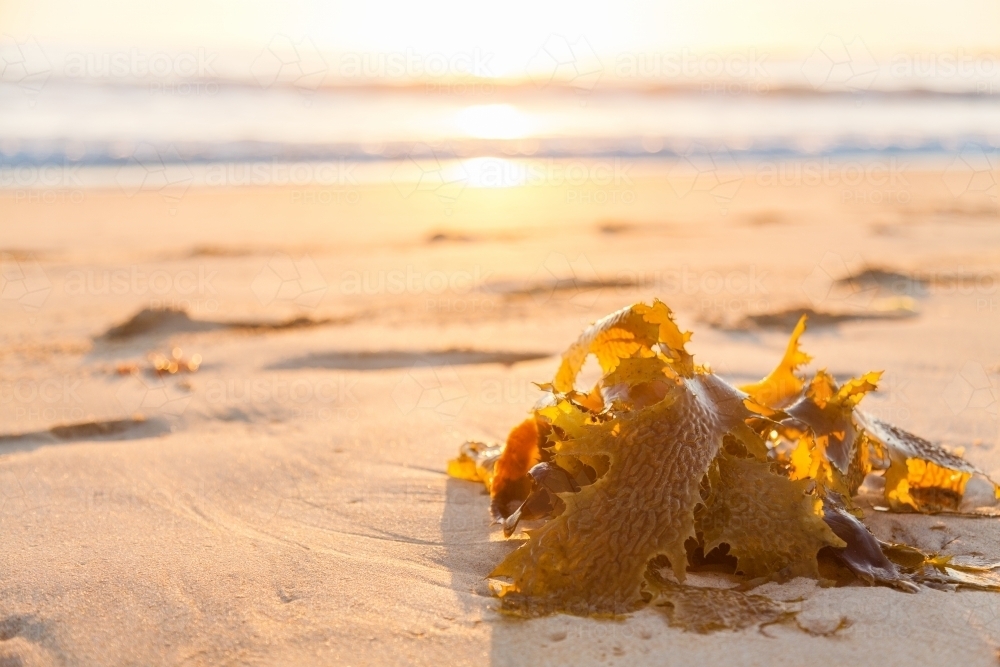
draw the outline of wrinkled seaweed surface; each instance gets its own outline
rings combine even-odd
[[[823,369],[806,378],[799,370],[812,359],[798,347],[807,319],[799,320],[780,364],[762,381],[737,388],[697,363],[686,348],[692,334],[680,331],[665,303],[627,307],[592,324],[564,354],[553,382],[539,385],[546,394],[525,421],[513,428],[504,446],[467,442],[448,466],[451,476],[485,483],[491,497],[490,512],[509,538],[525,520],[538,526],[490,575],[505,612],[528,616],[557,612],[610,617],[648,606],[664,610],[672,624],[698,632],[768,625],[794,618],[795,608],[746,591],[761,583],[806,575],[830,584],[854,581],[913,592],[921,586],[1000,590],[1000,564],[926,554],[911,546],[879,542],[867,529],[853,498],[868,474],[881,473],[885,480],[885,503],[890,510],[929,513],[959,511],[969,479],[986,476],[963,459],[926,440],[863,413],[857,408],[867,393],[876,390],[881,372],[872,372],[840,384]],[[685,585],[687,573],[696,570],[713,570],[741,577],[744,583],[735,589],[709,589]],[[583,392],[574,386],[582,366],[593,354],[603,373],[595,386]]]

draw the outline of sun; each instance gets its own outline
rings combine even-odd
[[[456,114],[455,121],[456,126],[469,136],[473,137],[491,139],[513,139],[528,136],[531,128],[530,118],[511,104],[491,104],[489,105],[477,105],[464,108]]]

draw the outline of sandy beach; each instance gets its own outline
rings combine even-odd
[[[485,576],[519,542],[490,525],[483,486],[446,477],[446,463],[464,440],[499,441],[530,409],[564,349],[586,324],[624,305],[658,297],[675,309],[697,358],[734,383],[759,379],[775,364],[800,309],[813,313],[804,346],[838,378],[884,369],[880,391],[864,400],[871,412],[935,441],[963,449],[968,460],[1000,479],[997,414],[1000,359],[1000,229],[995,195],[955,190],[946,161],[903,168],[895,182],[775,182],[760,164],[713,176],[736,191],[691,187],[671,165],[637,163],[622,186],[538,184],[509,188],[464,188],[456,198],[374,182],[341,189],[310,187],[208,188],[128,194],[116,189],[0,192],[0,249],[3,253],[0,351],[0,665],[179,664],[583,664],[832,665],[995,664],[1000,644],[1000,597],[992,593],[922,590],[914,595],[877,587],[821,588],[812,579],[765,585],[756,592],[802,605],[798,625],[702,635],[682,632],[652,608],[613,622],[562,615],[521,621],[500,615]],[[1000,558],[1000,522],[990,519],[881,513],[877,488],[863,488],[861,503],[877,536],[936,552]],[[157,353],[197,369],[158,376],[148,357]]]

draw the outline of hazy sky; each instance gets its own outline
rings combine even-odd
[[[599,55],[628,51],[670,51],[683,49],[727,51],[754,47],[766,50],[774,57],[798,57],[813,50],[827,33],[848,40],[860,36],[876,59],[884,59],[898,53],[984,51],[1000,54],[1000,3],[995,0],[950,0],[946,2],[843,0],[669,0],[645,3],[636,0],[553,2],[534,0],[506,0],[502,3],[453,0],[426,3],[307,0],[0,0],[0,34],[71,46],[176,49],[199,47],[220,51],[259,49],[276,34],[310,38],[320,49],[334,51],[393,52],[409,48],[424,52],[454,53],[478,48],[495,53],[494,68],[517,70],[553,32],[573,40],[584,37]]]

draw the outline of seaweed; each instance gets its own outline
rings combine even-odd
[[[173,347],[169,356],[158,352],[153,352],[148,355],[149,366],[146,370],[150,373],[159,376],[181,373],[194,373],[198,371],[202,363],[202,358],[201,354],[195,354],[188,358],[184,358],[182,349],[178,347]],[[116,373],[120,375],[138,374],[141,369],[138,363],[121,363],[116,368]]]
[[[705,634],[720,630],[742,630],[753,626],[762,630],[768,626],[794,621],[800,609],[796,602],[775,601],[766,596],[736,590],[679,585],[664,575],[654,559],[647,570],[646,577],[650,592],[649,605],[665,613],[670,624],[685,630]]]
[[[504,447],[466,442],[447,470],[453,476],[485,483],[491,497],[490,512],[510,538],[522,522],[533,522],[525,540],[489,574],[504,611],[527,616],[557,612],[612,617],[650,605],[666,610],[673,624],[700,632],[781,622],[795,615],[794,607],[744,592],[760,583],[802,576],[833,582],[853,581],[913,592],[920,586],[1000,590],[1000,565],[924,553],[913,547],[879,542],[861,521],[863,513],[853,500],[867,475],[879,471],[885,478],[885,501],[891,511],[960,512],[968,480],[986,476],[967,461],[926,440],[859,411],[858,404],[878,386],[880,371],[839,383],[823,369],[807,379],[799,370],[812,359],[799,348],[807,318],[800,318],[778,367],[759,382],[736,388],[686,351],[692,334],[680,330],[665,303],[633,304],[594,323],[566,350],[552,382],[538,385],[545,394],[525,421],[513,428]],[[744,582],[740,590],[705,589],[684,585],[688,571],[706,567],[726,568]],[[602,369],[601,379],[587,391],[575,387],[581,369],[592,354]]]

